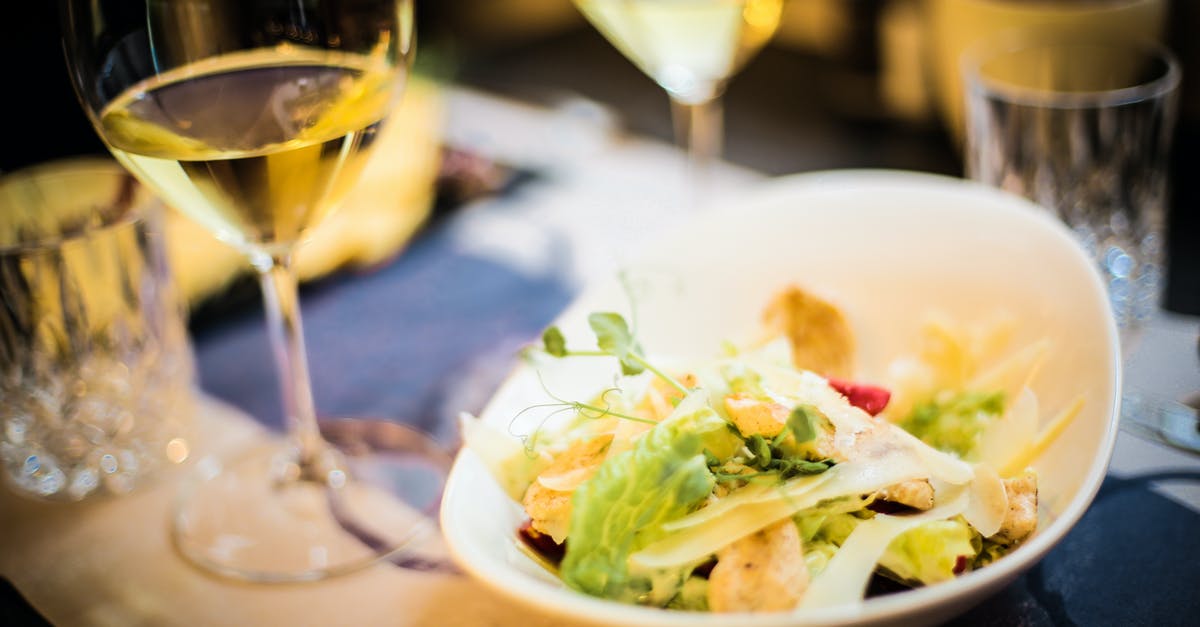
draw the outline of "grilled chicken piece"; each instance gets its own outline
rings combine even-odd
[[[758,612],[791,610],[798,604],[809,583],[809,576],[797,527],[789,517],[732,543],[717,553],[718,560],[709,575],[708,600],[709,609],[714,612]]]
[[[998,532],[990,538],[1005,543],[1016,543],[1026,539],[1037,527],[1037,478],[1035,472],[1027,471],[1020,475],[1003,481],[1008,501],[1008,510]]]
[[[922,511],[931,509],[934,504],[934,494],[932,486],[927,479],[912,479],[895,484],[878,491],[875,495],[878,499],[907,506]]]
[[[764,328],[770,338],[784,335],[789,338],[793,353],[793,363],[797,368],[810,370],[826,377],[849,377],[853,372],[854,338],[849,325],[839,309],[797,287],[793,286],[782,291],[768,304],[763,313]]]
[[[558,543],[562,543],[567,534],[571,511],[572,489],[555,489],[542,483],[543,478],[554,478],[577,485],[591,476],[604,460],[606,452],[612,441],[612,434],[579,440],[557,455],[552,462],[526,490],[522,503],[531,520],[531,526],[537,531],[550,536]]]

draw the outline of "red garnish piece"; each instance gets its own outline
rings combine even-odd
[[[961,574],[967,570],[968,562],[967,556],[963,555],[959,555],[956,559],[955,565],[953,569],[953,574],[957,575]]]
[[[827,379],[831,387],[846,397],[851,405],[859,408],[873,416],[879,414],[888,404],[891,394],[889,390],[878,386],[847,381],[831,377]]]

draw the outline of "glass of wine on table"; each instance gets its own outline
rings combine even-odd
[[[686,148],[688,156],[688,205],[697,205],[707,166],[721,153],[723,118],[720,100],[728,82],[773,36],[781,19],[783,0],[574,0],[581,13],[624,55],[668,93],[677,136]]]
[[[314,580],[353,571],[400,552],[430,527],[413,500],[437,498],[429,477],[439,481],[447,463],[446,454],[421,434],[385,420],[350,419],[331,422],[332,441],[316,418],[305,354],[293,253],[306,231],[333,210],[355,182],[406,81],[414,48],[412,0],[143,0],[63,0],[65,46],[73,82],[86,112],[115,157],[168,203],[244,253],[261,279],[269,332],[289,428],[288,438],[200,467],[196,477],[182,493],[173,516],[173,538],[182,555],[203,568],[233,578],[262,582]]]

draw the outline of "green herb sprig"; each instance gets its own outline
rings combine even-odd
[[[551,403],[543,403],[527,406],[513,416],[509,423],[508,430],[509,434],[521,440],[525,447],[527,453],[531,453],[535,446],[534,442],[545,423],[561,413],[573,411],[580,417],[588,419],[601,419],[609,417],[652,425],[657,424],[655,421],[614,411],[612,407],[613,403],[608,400],[608,395],[620,392],[619,388],[609,388],[600,393],[597,397],[598,404],[563,399],[551,392],[539,374],[538,379],[541,386],[548,396],[556,401]],[[546,408],[556,408],[545,416],[531,434],[522,434],[515,431],[514,427],[523,415],[531,411]]]
[[[607,356],[616,357],[620,364],[622,373],[628,376],[637,375],[647,370],[681,393],[686,395],[691,391],[680,382],[646,360],[644,352],[624,318],[620,314],[612,312],[596,312],[589,315],[588,320],[589,325],[596,337],[598,350],[572,350],[567,347],[565,337],[558,327],[552,326],[546,329],[542,336],[543,350],[548,354],[555,357]]]
[[[763,473],[773,472],[778,473],[781,478],[786,480],[796,476],[805,475],[819,474],[827,470],[835,464],[831,459],[812,461],[802,456],[789,454],[782,450],[780,446],[784,438],[777,436],[769,440],[761,435],[755,434],[746,439],[746,448],[755,456],[746,463],[747,466]]]
[[[752,457],[745,465],[757,472],[740,474],[724,472],[718,469],[721,465],[720,460],[713,458],[706,460],[718,481],[730,481],[743,480],[766,475],[774,475],[785,481],[797,476],[820,474],[836,464],[832,459],[810,460],[801,455],[796,455],[783,450],[789,435],[793,437],[795,444],[802,444],[816,439],[822,415],[815,407],[801,404],[792,411],[784,428],[780,433],[769,439],[758,433],[745,438],[745,445]]]

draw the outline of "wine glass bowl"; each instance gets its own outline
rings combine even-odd
[[[412,0],[144,0],[63,0],[64,42],[74,87],[95,129],[117,159],[164,200],[246,255],[260,278],[289,435],[285,443],[258,447],[226,459],[206,459],[181,495],[173,520],[174,541],[184,556],[208,570],[239,579],[264,582],[314,580],[355,570],[401,550],[430,525],[420,512],[394,496],[419,464],[438,472],[447,466],[433,443],[417,433],[379,438],[343,450],[323,438],[312,399],[292,256],[307,230],[331,212],[354,184],[406,82],[414,48]]]
[[[679,102],[692,105],[702,104],[720,96],[728,80],[769,41],[779,24],[783,0],[575,0],[581,12],[618,50]]]
[[[402,16],[412,5],[406,0],[356,3],[356,9],[337,9],[325,20],[302,14],[290,18],[254,8],[285,3],[258,2],[247,8],[224,2],[147,3],[149,26],[125,36],[109,51],[85,44],[94,39],[83,35],[88,18],[104,17],[103,26],[111,29],[110,15],[71,10],[76,4],[68,2],[67,48],[78,92],[102,139],[125,166],[155,187],[165,199],[227,241],[251,251],[291,248],[307,228],[320,221],[353,184],[382,121],[394,105],[405,82],[411,50],[411,20]],[[349,30],[334,22],[338,17],[349,23]],[[361,24],[376,24],[370,36]],[[213,34],[212,38],[196,37],[196,33]]]
[[[703,182],[703,170],[721,151],[722,118],[720,100],[728,81],[771,39],[781,20],[783,0],[574,0],[584,17],[627,58],[666,91],[670,97],[676,132],[687,151],[692,188]],[[693,199],[699,195],[692,189]]]

